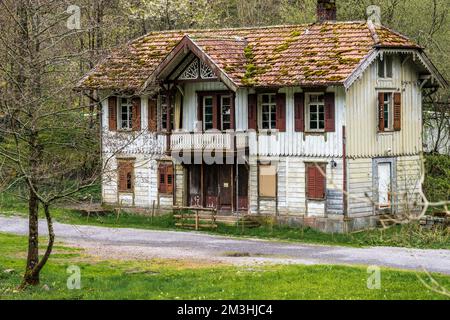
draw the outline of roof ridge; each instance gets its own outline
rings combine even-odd
[[[317,22],[306,23],[300,24],[283,24],[277,25],[259,26],[237,27],[218,28],[192,29],[182,29],[151,31],[141,36],[131,40],[133,42],[151,35],[159,34],[182,33],[201,32],[224,31],[235,31],[256,30],[260,30],[278,28],[288,28],[303,27],[315,25],[338,24],[358,24],[365,23],[365,20],[353,20],[351,21],[326,21],[321,23]]]

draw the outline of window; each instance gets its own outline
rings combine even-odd
[[[315,131],[320,132],[325,130],[325,112],[324,93],[319,93],[317,94],[307,94],[307,107],[306,111],[307,111],[306,117],[307,129],[309,131]]]
[[[133,128],[133,109],[132,102],[130,98],[119,98],[120,100],[120,109],[119,125],[120,129],[125,130],[132,130]]]
[[[379,58],[378,61],[378,77],[381,78],[392,78],[392,72],[393,66],[392,68],[393,57],[390,55],[384,55],[383,59]]]
[[[231,97],[229,96],[221,96],[221,122],[222,130],[227,130],[231,129]]]
[[[201,92],[197,92],[198,98],[197,121],[202,124],[202,130],[207,131],[212,129],[224,131],[225,130],[234,129],[234,102],[233,100],[234,96],[227,91],[212,92],[206,91]]]
[[[173,192],[173,167],[172,163],[164,162],[159,164],[158,171],[158,187],[159,193],[168,194],[172,194]]]
[[[204,116],[203,121],[204,127],[204,131],[209,130],[214,128],[214,122],[213,120],[214,116],[213,97],[211,96],[207,96],[203,97],[203,114]]]
[[[260,128],[265,129],[276,129],[276,93],[272,94],[263,94],[259,95],[260,103],[261,116],[260,123]]]
[[[382,92],[384,93],[379,93],[379,109],[380,107],[379,114],[379,131],[389,131],[393,130],[393,94],[389,92]]]
[[[306,177],[307,191],[307,198],[313,200],[325,200],[326,180],[326,168],[325,164],[311,163],[306,163],[306,173],[307,179]]]
[[[134,162],[130,160],[118,160],[118,186],[119,192],[121,192],[132,193],[134,189],[134,174],[133,170],[134,166]]]
[[[259,196],[263,197],[276,198],[276,168],[274,165],[264,164],[259,164]]]
[[[168,116],[169,100],[167,95],[162,95],[160,96],[161,102],[161,129],[164,130],[168,130]],[[170,126],[173,130],[174,126],[174,102],[175,98],[171,96],[170,117]]]

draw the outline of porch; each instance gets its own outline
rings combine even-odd
[[[237,212],[248,213],[248,188],[249,172],[248,167],[244,164],[214,164],[210,165],[204,163],[196,164],[184,165],[186,182],[184,190],[185,197],[185,201],[184,205],[190,207],[199,207],[216,209],[218,214],[228,214]]]

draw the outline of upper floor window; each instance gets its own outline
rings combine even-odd
[[[306,99],[307,100],[306,117],[307,131],[318,131],[320,132],[325,130],[325,108],[324,93],[315,93],[313,94],[307,94]]]
[[[213,119],[214,115],[213,97],[211,96],[207,96],[203,97],[203,110],[204,118],[203,117],[204,128],[202,128],[206,131],[214,128],[214,123]]]
[[[265,129],[276,129],[276,93],[271,93],[269,94],[259,94],[260,104],[260,128]]]
[[[171,113],[170,114],[170,128],[174,129],[174,101],[175,97],[171,96],[170,107],[169,104],[169,100],[167,95],[160,95],[161,107],[161,130],[168,130],[168,124],[169,126],[168,117],[169,117],[168,113]],[[169,112],[168,112],[169,106],[170,108]]]
[[[383,59],[379,58],[378,61],[378,77],[381,78],[392,78],[393,70],[393,57],[390,55],[384,55]]]
[[[119,111],[120,109],[119,118],[119,128],[122,130],[132,130],[133,128],[133,107],[132,102],[130,98],[120,98],[120,104]]]
[[[378,132],[391,131],[399,131],[401,128],[401,92],[378,92]]]
[[[231,129],[231,96],[221,96],[221,122],[222,130],[227,130]]]
[[[205,131],[213,129],[220,130],[228,130],[234,128],[234,120],[233,113],[234,107],[233,96],[225,92],[221,93],[199,92],[198,99],[199,99],[197,120],[202,122],[203,128],[201,128]]]

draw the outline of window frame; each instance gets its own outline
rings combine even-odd
[[[257,111],[258,119],[258,131],[272,131],[277,130],[277,93],[273,92],[265,92],[263,93],[259,93],[257,97],[258,113]],[[264,122],[263,117],[263,109],[266,104],[269,108],[269,128],[264,128],[263,125]],[[263,96],[267,96],[265,95],[269,96],[269,102],[264,104],[263,100]],[[273,101],[271,100],[273,96]],[[274,116],[274,119],[271,117]],[[273,112],[272,110],[273,107]],[[273,123],[273,128],[272,126]]]
[[[231,124],[232,116],[232,95],[219,95],[220,99],[219,98],[220,104],[220,125],[221,131],[233,130],[232,129],[232,122]],[[224,98],[228,98],[229,100],[229,106],[228,104],[229,110],[229,120],[226,122],[229,124],[229,128],[228,129],[224,129],[224,115],[223,110],[224,104],[223,102]]]
[[[119,131],[133,131],[133,103],[132,98],[126,97],[117,97],[118,101],[117,106],[117,115],[118,113],[117,120],[117,127]],[[129,117],[126,121],[128,125],[127,127],[123,127],[122,124],[123,121],[122,116],[123,115],[122,108],[122,107],[127,107],[127,116]],[[123,103],[123,99],[127,100],[125,104]]]
[[[117,159],[117,177],[118,177],[117,181],[118,193],[123,193],[134,194],[135,184],[135,169],[134,171],[135,163],[135,159],[119,159],[121,158]],[[120,165],[126,164],[127,166],[127,170],[129,167],[129,171],[125,172],[123,176],[126,176],[126,189],[122,189],[121,186],[121,182],[120,180],[121,174],[120,170],[123,169],[124,168]],[[130,187],[128,187],[128,183],[130,183]]]
[[[170,115],[171,119],[170,120],[172,130],[173,130],[175,121],[175,113],[174,108],[175,110],[174,101],[175,97],[174,96],[172,97],[170,105],[169,106],[167,101],[168,97],[166,94],[160,94],[159,97],[158,101],[160,113],[160,118],[159,116],[160,121],[159,123],[160,131],[165,132],[170,131],[167,127],[168,123],[167,124],[167,119],[165,121],[164,118],[165,117],[167,118],[167,107],[171,107]],[[164,104],[163,102],[165,98],[166,99]]]
[[[393,77],[393,65],[394,57],[391,55],[383,55],[383,59],[382,60],[380,56],[378,59],[377,66],[377,77],[380,79],[391,80]],[[380,75],[380,67],[384,68],[383,69],[383,73],[384,74]],[[390,63],[390,70],[388,67],[388,60]],[[390,76],[389,74],[390,71]]]
[[[165,161],[166,162],[160,162],[158,165],[158,192],[159,194],[168,195],[173,195],[174,191],[174,181],[175,169],[173,163]],[[168,174],[167,172],[169,167],[172,167],[172,174]],[[169,189],[169,185],[170,187],[170,192]],[[164,168],[163,170],[161,169]],[[170,179],[170,184],[169,182]]]
[[[214,129],[214,95],[204,95],[206,96],[202,96],[202,105],[203,111],[202,109],[203,115],[202,121],[203,123],[203,132]],[[210,123],[212,128],[206,129],[206,105],[205,103],[206,99],[211,99],[211,103],[210,108],[211,106],[211,121]]]
[[[382,134],[385,133],[391,133],[395,131],[394,128],[394,95],[395,91],[385,90],[381,90],[377,92],[382,94],[384,95],[383,102],[383,108],[384,126],[384,130],[382,131],[377,131]],[[388,126],[386,126],[386,102],[385,98],[387,94],[391,97],[390,98],[388,106]],[[379,115],[377,111],[377,123],[379,122]],[[377,109],[378,111],[379,103],[377,100]]]
[[[326,119],[325,92],[309,92],[305,93],[305,132],[314,133],[324,133],[326,130]],[[313,104],[319,107],[322,106],[323,108],[323,128],[312,129],[310,125],[310,116],[311,114],[310,109],[312,104]],[[321,96],[323,97],[322,101],[312,102],[311,100],[311,96]],[[319,116],[321,112],[317,111],[316,111],[318,115],[318,119],[316,121],[318,126],[319,126],[320,120]]]

